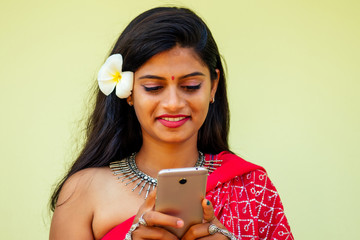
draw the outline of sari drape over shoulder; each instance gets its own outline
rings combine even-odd
[[[266,171],[261,167],[251,163],[229,152],[222,152],[216,155],[205,154],[206,161],[217,160],[222,160],[222,165],[209,175],[207,183],[206,198],[211,201],[214,207],[215,215],[229,231],[233,232],[238,239],[247,240],[260,239],[275,240],[289,240],[294,239],[288,224],[278,192],[268,177]],[[132,224],[135,216],[133,216],[108,232],[101,240],[107,240],[124,239]]]

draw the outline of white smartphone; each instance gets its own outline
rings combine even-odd
[[[155,210],[166,214],[179,217],[184,220],[184,228],[163,227],[176,235],[177,237],[181,238],[190,226],[202,222],[203,216],[203,211],[201,203],[205,196],[208,172],[206,168],[200,167],[192,167],[188,168],[178,168],[161,170],[158,174],[157,195],[156,197]]]

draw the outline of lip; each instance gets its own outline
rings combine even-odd
[[[171,115],[165,114],[158,117],[157,118],[157,119],[160,123],[166,127],[171,128],[177,128],[181,126],[187,122],[190,118],[189,116],[185,115]]]

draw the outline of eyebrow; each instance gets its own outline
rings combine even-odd
[[[166,78],[165,77],[161,77],[156,75],[145,75],[138,78],[141,79],[153,79],[162,80],[166,80]],[[180,77],[179,76],[180,81],[182,79],[184,79],[195,76],[204,76],[206,75],[200,72],[192,72],[194,73],[187,74]]]
[[[198,76],[204,76],[206,75],[200,72],[194,72],[189,74],[179,77],[181,78],[178,79],[184,79],[189,77]]]

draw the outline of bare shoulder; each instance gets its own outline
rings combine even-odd
[[[100,239],[113,228],[136,214],[140,206],[144,201],[144,197],[139,195],[138,192],[131,191],[134,187],[135,183],[124,184],[130,180],[122,181],[125,179],[120,175],[114,175],[109,167],[105,167],[97,173],[98,176],[92,185],[94,194],[93,197],[94,204],[93,231],[95,239]]]
[[[50,234],[50,239],[86,239],[93,238],[92,225],[96,202],[94,197],[99,194],[101,194],[96,192],[101,188],[97,187],[103,182],[107,182],[103,179],[112,175],[107,173],[106,168],[89,168],[77,172],[66,180],[60,192],[58,200],[55,209],[51,225]]]
[[[69,205],[85,198],[89,198],[89,194],[93,194],[93,190],[97,188],[98,183],[101,182],[104,177],[106,178],[106,170],[103,168],[88,168],[78,172],[74,174],[66,180],[60,192],[56,207],[59,207],[65,205]]]
[[[113,174],[109,167],[102,167],[98,168],[92,168],[81,170],[66,180],[61,190],[57,204],[54,213],[50,231],[50,239],[100,239],[109,231],[117,225],[136,214],[140,206],[145,199],[137,193],[132,191],[134,183],[126,185],[115,176]]]

